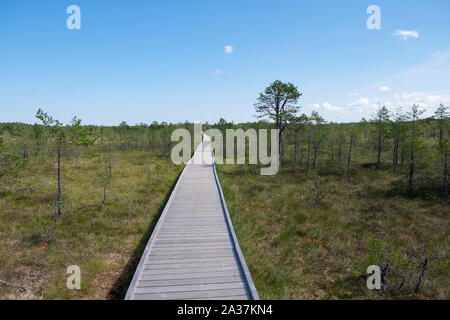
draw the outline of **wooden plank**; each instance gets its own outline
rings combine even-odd
[[[209,261],[211,262],[199,260],[195,262],[178,262],[180,263],[171,262],[164,264],[158,264],[146,262],[145,266],[145,270],[156,270],[160,269],[167,270],[183,269],[194,268],[213,268],[217,267],[221,268],[230,267],[235,267],[235,257],[231,257],[233,258],[228,260],[223,259],[222,261]]]
[[[158,233],[158,237],[162,236],[164,237],[177,236],[193,236],[202,235],[206,237],[221,236],[229,236],[229,234],[227,230],[215,231],[208,231],[210,232],[205,231],[185,230],[181,229],[183,230],[161,230],[159,235]]]
[[[165,261],[176,261],[180,260],[181,261],[185,259],[186,260],[193,257],[192,256],[195,254],[187,254],[186,255],[180,254],[173,254],[161,255],[157,254],[159,255],[152,255],[148,260],[147,258],[146,263],[164,261],[164,263],[169,263]],[[233,253],[218,253],[216,254],[196,254],[195,253],[196,259],[222,259],[235,258],[235,254]]]
[[[232,247],[220,248],[201,248],[197,247],[189,248],[170,247],[168,248],[154,247],[152,251],[152,255],[179,254],[206,254],[204,255],[212,254],[233,253],[233,251]]]
[[[229,239],[229,234],[228,234],[224,232],[217,234],[213,234],[191,233],[169,232],[168,233],[164,233],[158,236],[157,238],[163,240],[168,240],[173,239],[182,240],[187,238],[196,239],[214,240],[215,239]]]
[[[167,248],[155,247],[152,251],[152,255],[158,256],[167,255],[195,255],[200,257],[202,255],[208,256],[213,255],[234,254],[233,248],[230,247],[226,248],[207,248],[201,249],[197,247],[187,248],[188,249],[175,248],[171,247]]]
[[[142,274],[150,275],[165,274],[194,274],[208,272],[234,271],[239,271],[238,265],[232,265],[208,267],[196,267],[188,268],[166,269],[149,269],[147,265],[144,265],[144,269],[142,270]]]
[[[228,229],[222,226],[192,226],[192,227],[188,229],[183,226],[175,226],[163,225],[165,226],[161,228],[161,232],[166,231],[175,231],[179,230],[187,232],[205,232],[210,231],[208,232],[223,231],[227,231],[228,233]]]
[[[169,300],[192,299],[196,298],[199,299],[208,299],[217,298],[236,295],[246,295],[247,293],[246,289],[225,289],[223,290],[205,290],[189,292],[183,292],[161,293],[147,293],[135,294],[134,297],[137,300]]]
[[[200,246],[212,244],[217,245],[224,245],[231,244],[231,242],[229,238],[219,239],[214,239],[208,243],[208,239],[197,239],[190,238],[182,240],[183,245],[195,244]],[[155,245],[178,245],[181,241],[178,239],[169,240],[161,239],[159,237],[155,239]]]
[[[226,258],[235,257],[235,256],[234,252],[229,251],[231,252],[213,252],[205,254],[203,253],[189,253],[191,254],[179,253],[173,252],[165,254],[154,254],[146,260],[146,264],[148,262],[164,260],[180,260],[192,258],[195,254],[195,259],[203,259],[207,258],[211,259],[218,258]]]
[[[180,264],[199,263],[206,263],[221,262],[225,264],[231,263],[236,261],[236,257],[234,255],[230,255],[227,257],[207,257],[209,256],[203,257],[192,257],[185,259],[177,259],[179,260],[173,259],[149,259],[144,263],[147,265],[157,265],[162,264],[160,265],[169,264],[176,265]]]
[[[248,295],[236,295],[236,296],[218,297],[213,298],[209,298],[209,300],[247,300],[249,299]],[[195,299],[189,299],[192,300],[204,300],[204,298],[197,298]]]
[[[231,255],[227,257],[203,257],[201,258],[199,257],[183,259],[165,259],[161,258],[152,260],[148,259],[145,264],[161,265],[170,264],[184,264],[200,262],[204,263],[211,262],[223,262],[225,263],[230,262],[234,262],[236,258],[232,255]]]
[[[218,290],[231,289],[240,289],[245,290],[246,284],[241,281],[236,282],[222,283],[199,284],[183,285],[159,286],[140,286],[136,289],[135,294],[165,293],[185,292],[204,291]]]
[[[164,221],[165,225],[169,227],[186,227],[184,228],[190,227],[188,228],[195,227],[208,227],[216,225],[216,223],[206,222],[208,221],[200,221],[202,220],[196,222],[184,221],[186,222],[177,221]],[[224,219],[223,222],[225,222]]]
[[[176,247],[172,244],[154,244],[154,248],[162,248],[166,249],[175,248],[184,249],[186,250],[199,248],[208,249],[231,249],[233,248],[231,242],[228,244],[222,244],[210,243],[212,244],[204,243],[197,243],[189,244],[177,245]]]
[[[170,274],[164,274],[154,275],[142,274],[139,281],[144,280],[177,280],[190,279],[209,278],[214,277],[218,278],[230,276],[237,276],[241,277],[241,273],[239,271],[235,271],[227,271],[196,273],[184,274],[180,273]]]
[[[204,284],[221,283],[242,282],[243,280],[239,274],[234,276],[214,277],[205,278],[183,279],[149,280],[139,280],[139,287],[149,287],[147,286],[153,287],[160,286],[181,285]]]

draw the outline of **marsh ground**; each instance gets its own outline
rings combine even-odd
[[[437,197],[433,190],[411,198],[404,191],[404,186],[398,183],[401,173],[386,165],[378,169],[365,159],[354,164],[350,178],[334,173],[320,175],[320,194],[325,196],[316,203],[315,176],[306,175],[303,169],[295,169],[288,165],[276,176],[260,176],[256,166],[240,165],[218,165],[218,172],[239,242],[259,293],[262,299],[316,299],[399,298],[450,299],[449,266],[449,258],[438,260],[426,271],[424,283],[418,296],[411,294],[411,288],[420,271],[420,250],[426,255],[449,247],[449,203]],[[0,280],[0,299],[122,299],[147,241],[182,168],[174,165],[170,161],[143,151],[113,151],[113,180],[107,191],[107,203],[102,207],[104,173],[107,166],[107,154],[103,152],[91,159],[84,157],[77,161],[64,159],[63,166],[64,208],[62,217],[56,216],[56,176],[54,158],[33,158],[15,182],[2,185],[0,203]],[[406,275],[406,291],[392,292],[374,292],[366,289],[366,267],[378,263],[374,243],[385,245],[391,256],[395,258],[394,265]],[[68,290],[66,286],[66,268],[71,265],[79,265],[82,273],[82,290]],[[147,160],[151,168],[151,182],[148,181]]]
[[[314,180],[306,176],[304,171],[287,167],[276,176],[260,176],[255,167],[244,165],[218,165],[218,172],[235,230],[255,284],[262,299],[320,299],[421,298],[450,299],[450,284],[448,277],[450,267],[449,258],[440,259],[426,271],[425,280],[418,296],[411,295],[411,289],[420,273],[421,252],[426,255],[449,247],[449,203],[435,198],[432,194],[409,198],[398,184],[398,174],[390,168],[376,169],[373,165],[356,165],[350,178],[330,174],[320,178],[320,192],[327,195],[317,203]],[[366,267],[379,263],[374,243],[384,247],[394,259],[392,267],[402,271],[406,279],[403,290],[385,293],[369,291],[366,287]],[[392,278],[392,283],[399,283],[399,279]]]
[[[108,187],[106,204],[102,208],[104,172],[107,160],[107,153],[91,159],[83,158],[77,162],[64,159],[62,172],[64,209],[61,216],[56,216],[56,172],[54,159],[49,158],[32,160],[16,182],[2,186],[0,201],[0,277],[0,299],[118,299],[123,298],[147,240],[182,167],[143,151],[115,151],[113,155],[112,184]],[[78,265],[81,269],[81,290],[68,290],[66,286],[66,268],[71,265]],[[146,161],[150,161],[151,182],[149,182]],[[159,164],[159,179],[156,168]]]

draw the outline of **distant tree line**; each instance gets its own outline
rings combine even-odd
[[[280,169],[290,168],[299,173],[303,172],[314,180],[318,190],[320,176],[332,173],[350,177],[357,166],[373,166],[377,169],[391,168],[400,177],[399,182],[403,183],[408,193],[413,194],[421,188],[430,188],[438,190],[443,197],[448,197],[449,159],[449,108],[442,104],[437,107],[433,117],[423,118],[425,110],[416,105],[405,111],[398,109],[393,113],[382,105],[369,121],[363,118],[359,123],[329,123],[315,110],[310,115],[299,114],[300,108],[297,104],[301,94],[293,84],[275,81],[259,97],[255,106],[257,115],[265,120],[236,124],[228,122],[222,118],[216,124],[204,124],[203,131],[213,127],[222,131],[226,138],[225,129],[262,129],[279,128],[280,148],[273,151],[280,153]],[[174,124],[153,122],[149,124],[141,123],[133,126],[123,122],[116,126],[82,125],[80,119],[74,118],[70,123],[65,125],[39,109],[36,115],[39,122],[33,125],[21,123],[0,123],[0,195],[2,185],[17,180],[22,169],[33,159],[48,159],[57,163],[56,178],[58,182],[58,213],[61,213],[62,201],[61,164],[64,159],[74,159],[77,164],[80,157],[94,157],[101,153],[108,154],[104,177],[104,198],[102,203],[106,202],[106,190],[112,179],[111,154],[115,151],[128,151],[137,150],[150,152],[164,159],[170,160],[171,149],[176,142],[171,142],[171,133],[178,128],[188,129],[193,137],[194,124],[187,122]]]
[[[57,182],[57,214],[61,216],[63,209],[63,185],[62,176],[64,168],[63,163],[67,160],[75,160],[75,167],[79,169],[79,160],[83,157],[92,158],[97,157],[101,154],[106,154],[107,163],[103,177],[103,195],[102,206],[107,201],[107,190],[113,179],[112,154],[116,151],[131,151],[136,150],[148,152],[153,155],[169,161],[172,147],[175,142],[171,142],[171,133],[178,128],[185,128],[193,134],[194,125],[188,122],[175,124],[153,122],[149,124],[142,123],[135,125],[129,125],[125,122],[121,122],[118,126],[105,126],[83,125],[80,119],[74,117],[70,123],[64,124],[40,109],[36,113],[37,123],[33,125],[21,123],[0,123],[0,197],[3,185],[20,182],[21,171],[32,161],[45,161],[56,164],[55,172],[49,172],[49,176],[54,174]],[[161,167],[157,165],[154,169],[158,179],[161,173]],[[148,172],[149,182],[151,173],[150,165],[147,161],[146,165]]]
[[[354,164],[369,166],[373,165],[376,169],[385,169],[390,167],[400,175],[400,182],[404,183],[408,193],[413,194],[418,191],[419,187],[439,189],[442,196],[448,197],[448,164],[450,127],[449,123],[450,109],[441,103],[436,109],[433,117],[423,118],[425,110],[417,105],[412,105],[409,110],[398,109],[393,113],[385,106],[380,106],[371,119],[363,119],[357,123],[329,123],[315,110],[309,115],[299,113],[301,109],[297,104],[301,94],[293,84],[276,80],[258,97],[255,107],[258,118],[266,119],[257,122],[241,124],[228,123],[224,118],[212,126],[224,132],[228,128],[241,128],[245,129],[274,128],[279,129],[279,147],[280,165],[302,172],[316,179],[318,176],[333,173],[351,177]]]

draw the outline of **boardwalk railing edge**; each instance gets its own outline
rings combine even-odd
[[[172,191],[170,196],[164,208],[148,242],[147,243],[138,265],[136,269],[132,280],[129,287],[126,295],[124,300],[131,300],[133,296],[137,282],[145,263],[154,241],[161,226],[164,221],[170,206],[173,200],[176,191],[181,181],[187,167],[186,164],[179,177],[175,186]]]
[[[260,300],[259,296],[244,257],[240,248],[237,237],[235,233],[234,229],[224,196],[217,173],[216,168],[215,161],[213,161],[213,168],[215,180],[217,186],[219,191],[221,202],[227,221],[227,223],[233,242],[243,274],[247,283],[252,300]],[[214,153],[213,158],[214,160]]]

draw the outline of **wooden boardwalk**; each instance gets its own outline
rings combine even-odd
[[[210,139],[204,134],[204,139],[181,174],[161,216],[146,247],[129,288],[125,300],[146,300],[169,299],[183,300],[192,299],[231,299],[235,300],[252,299],[259,299],[257,292],[236,238],[216,172]]]

